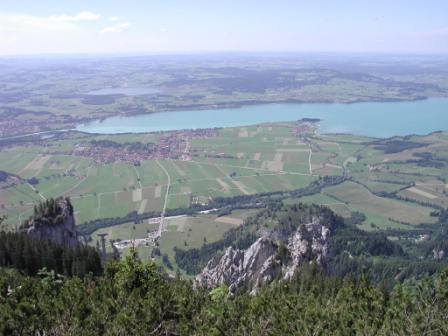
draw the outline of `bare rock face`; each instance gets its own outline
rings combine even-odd
[[[434,259],[439,260],[443,260],[445,256],[445,251],[440,249],[441,250],[434,249],[433,251],[433,255]]]
[[[195,282],[195,286],[215,287],[221,284],[226,284],[231,292],[244,285],[255,288],[273,279],[278,273],[277,269],[281,269],[280,263],[276,265],[275,258],[277,251],[277,245],[271,240],[267,238],[260,238],[246,250],[240,250],[229,247],[221,258],[215,257],[209,261],[202,273],[197,276]]]
[[[26,229],[27,234],[32,238],[42,240],[50,240],[58,244],[73,247],[77,246],[79,244],[76,231],[75,220],[73,214],[73,208],[68,200],[60,198],[56,200],[49,200],[56,203],[54,206],[56,214],[52,214],[50,218],[47,216],[34,216],[29,219]],[[44,209],[48,205],[44,204]]]
[[[328,256],[329,250],[329,238],[330,230],[326,227],[320,224],[318,218],[313,218],[312,223],[304,224],[289,238],[287,247],[291,257],[291,261],[284,267],[284,274],[283,278],[287,280],[291,279],[304,259],[309,257],[320,265],[324,264]]]
[[[241,250],[228,247],[222,257],[215,257],[210,260],[202,272],[195,277],[195,286],[211,288],[224,284],[229,287],[229,291],[233,293],[239,288],[244,286],[254,293],[263,285],[278,277],[288,280],[299,270],[301,264],[309,260],[313,260],[320,264],[324,263],[328,255],[330,229],[320,224],[319,218],[313,218],[311,223],[301,225],[293,235],[288,238],[286,248],[269,237],[261,237],[246,250]]]

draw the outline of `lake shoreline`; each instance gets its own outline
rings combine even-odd
[[[257,101],[247,101],[239,103],[212,104],[206,105],[191,105],[180,108],[171,109],[156,111],[149,111],[145,113],[120,113],[100,118],[85,118],[81,121],[72,127],[64,127],[59,129],[47,130],[38,132],[19,134],[8,137],[1,137],[0,140],[5,140],[26,137],[47,133],[74,131],[86,134],[96,135],[107,134],[136,134],[172,131],[194,129],[190,127],[184,128],[179,128],[155,130],[148,130],[104,133],[105,132],[94,132],[82,130],[83,128],[96,123],[101,123],[114,118],[124,119],[140,117],[146,117],[158,115],[168,115],[175,113],[191,112],[192,108],[198,111],[205,111],[236,110],[240,110],[248,107],[261,106],[267,106],[287,104],[308,105],[317,105],[321,104],[330,105],[338,105],[349,106],[370,103],[383,103],[394,104],[418,102],[427,101],[433,99],[448,99],[448,98],[443,96],[431,97],[425,97],[427,96],[409,100],[395,99],[369,100],[360,100],[348,102],[324,101],[318,101],[308,102],[299,100],[291,99],[280,101],[263,102]],[[232,126],[198,127],[201,128],[222,128],[253,125],[258,124],[263,124],[270,121],[256,122]],[[371,135],[360,134],[355,132],[343,132],[336,131],[332,132],[325,132],[322,134],[348,134],[366,136],[371,136]],[[275,120],[274,123],[283,122],[290,122],[295,120]],[[444,130],[432,130],[425,133],[430,133]],[[372,136],[378,138],[382,139],[387,137]]]
[[[135,112],[137,113],[113,114],[106,117],[88,119],[92,121],[102,120],[114,117],[140,116],[153,114],[174,112],[189,111],[192,109],[203,110],[237,109],[257,105],[286,104],[336,104],[349,105],[363,103],[392,103],[409,102],[422,101],[434,98],[448,98],[448,96],[424,96],[420,97],[417,97],[413,99],[396,99],[392,98],[388,99],[376,99],[345,101],[324,100],[306,101],[294,99],[267,101],[260,101],[260,100],[213,104],[202,104],[182,106],[174,108],[163,109],[156,111],[148,111],[144,113]]]
[[[386,138],[396,135],[400,136],[410,134],[424,134],[441,130],[439,126],[448,124],[448,98],[430,98],[408,101],[395,100],[378,102],[336,103],[290,103],[250,104],[235,108],[233,104],[226,104],[227,108],[215,106],[211,109],[187,109],[149,113],[134,115],[122,115],[100,119],[87,123],[78,124],[75,130],[91,134],[106,134],[145,133],[161,131],[174,131],[178,130],[234,127],[261,124],[268,122],[289,122],[307,118],[322,120],[322,133],[332,133],[354,134],[380,138]]]

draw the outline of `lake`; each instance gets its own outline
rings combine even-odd
[[[166,112],[126,117],[114,117],[108,118],[103,121],[95,121],[88,124],[78,125],[77,130],[90,133],[112,134],[123,133],[135,133],[198,128],[231,127],[270,122],[293,121],[305,118],[320,118],[320,133],[348,133],[378,137],[388,137],[396,135],[425,134],[434,131],[448,129],[448,98],[431,98],[426,100],[403,102],[374,102],[347,104],[317,103],[302,103],[268,104],[245,106],[238,108],[231,108]]]

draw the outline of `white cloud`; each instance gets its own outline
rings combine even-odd
[[[108,17],[102,17],[100,14],[89,11],[81,11],[81,12],[58,15],[38,16],[20,13],[10,13],[0,12],[0,55],[6,55],[42,53],[64,53],[97,52],[123,50],[122,44],[127,42],[112,36],[106,38],[104,34],[100,34],[101,24],[110,26],[103,29],[104,33],[120,32],[128,28],[130,24],[125,18],[117,17],[117,21],[112,20]]]
[[[24,14],[0,13],[0,32],[19,33],[23,33],[28,32],[34,35],[40,32],[77,30],[77,23],[96,21],[100,19],[101,15],[86,11],[85,11],[72,15],[42,16],[35,16]]]
[[[72,22],[93,21],[98,21],[101,17],[101,15],[88,11],[83,11],[81,12],[80,12],[75,15],[67,15],[51,16],[50,15],[49,20],[57,22]]]
[[[104,34],[105,33],[119,33],[129,28],[130,22],[126,21],[115,24],[115,25],[103,28],[100,32]]]

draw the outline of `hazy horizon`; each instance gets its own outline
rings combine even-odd
[[[35,1],[24,0],[0,4],[0,56],[41,55],[149,55],[219,53],[283,53],[390,54],[441,55],[448,54],[448,2],[439,0],[432,0],[424,2],[399,0],[393,2],[382,0],[374,2],[349,0],[345,1],[288,1],[244,0],[235,4],[228,1],[214,2],[199,0],[192,2],[169,0],[159,3],[144,1],[78,1],[69,3],[52,0]]]

